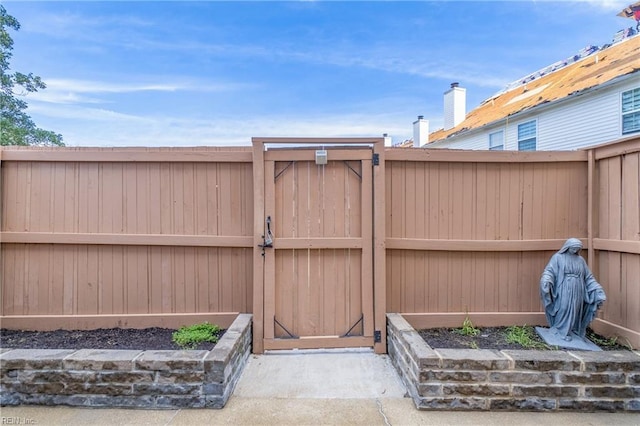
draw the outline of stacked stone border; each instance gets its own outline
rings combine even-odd
[[[159,408],[223,408],[230,397],[251,352],[252,330],[252,318],[251,314],[239,314],[212,351],[190,350],[162,350],[148,351],[126,350],[95,350],[91,349],[71,350],[0,349],[0,405],[60,405],[94,407]]]
[[[631,351],[607,351],[599,352],[569,351],[442,349],[432,349],[400,314],[387,314],[388,342],[388,353],[392,363],[400,375],[418,409],[429,410],[474,410],[593,411],[640,412],[640,353]]]

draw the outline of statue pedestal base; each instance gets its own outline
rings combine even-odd
[[[587,339],[586,338],[582,338],[572,332],[570,335],[573,338],[569,341],[554,333],[551,329],[542,327],[535,327],[538,334],[548,346],[556,346],[563,349],[571,349],[591,351],[602,351],[602,349]]]

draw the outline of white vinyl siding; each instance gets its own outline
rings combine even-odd
[[[615,140],[621,137],[620,124],[620,91],[612,90],[607,93],[602,93],[597,96],[581,96],[557,108],[553,108],[539,115],[538,122],[538,150],[574,150]]]
[[[625,135],[640,132],[640,88],[635,88],[635,89],[623,92],[622,95],[622,134]]]
[[[492,150],[504,150],[504,132],[505,131],[502,130],[495,132],[489,134],[489,149]]]
[[[535,120],[531,120],[524,123],[519,124],[517,127],[518,149],[520,151],[536,151],[537,129],[537,123]]]
[[[426,145],[427,148],[448,148],[453,149],[476,150],[487,150],[486,134],[482,133],[476,133],[465,138],[459,142],[451,143],[447,140],[431,143]]]

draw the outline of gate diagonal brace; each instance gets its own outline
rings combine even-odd
[[[294,161],[290,161],[281,171],[277,173],[274,178],[274,182],[289,168],[294,164]]]
[[[362,180],[362,178],[361,174],[356,171],[346,160],[343,160],[344,164],[361,180]]]
[[[362,313],[361,316],[351,328],[344,334],[339,337],[343,338],[346,337],[363,336],[364,334],[364,327],[363,320],[364,316]],[[350,335],[351,331],[359,324],[363,325],[362,326],[362,330],[361,333],[356,335]]]
[[[274,335],[275,333],[275,325],[277,325],[281,327],[288,335],[290,337],[286,337],[284,338],[295,339],[299,339],[299,336],[296,335],[292,333],[286,328],[274,317]]]

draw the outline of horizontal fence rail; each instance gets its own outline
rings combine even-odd
[[[4,243],[56,244],[80,244],[103,245],[135,245],[168,246],[213,247],[237,247],[252,248],[252,236],[215,236],[193,235],[149,234],[118,234],[96,233],[59,233],[31,232],[3,232],[0,235]]]

